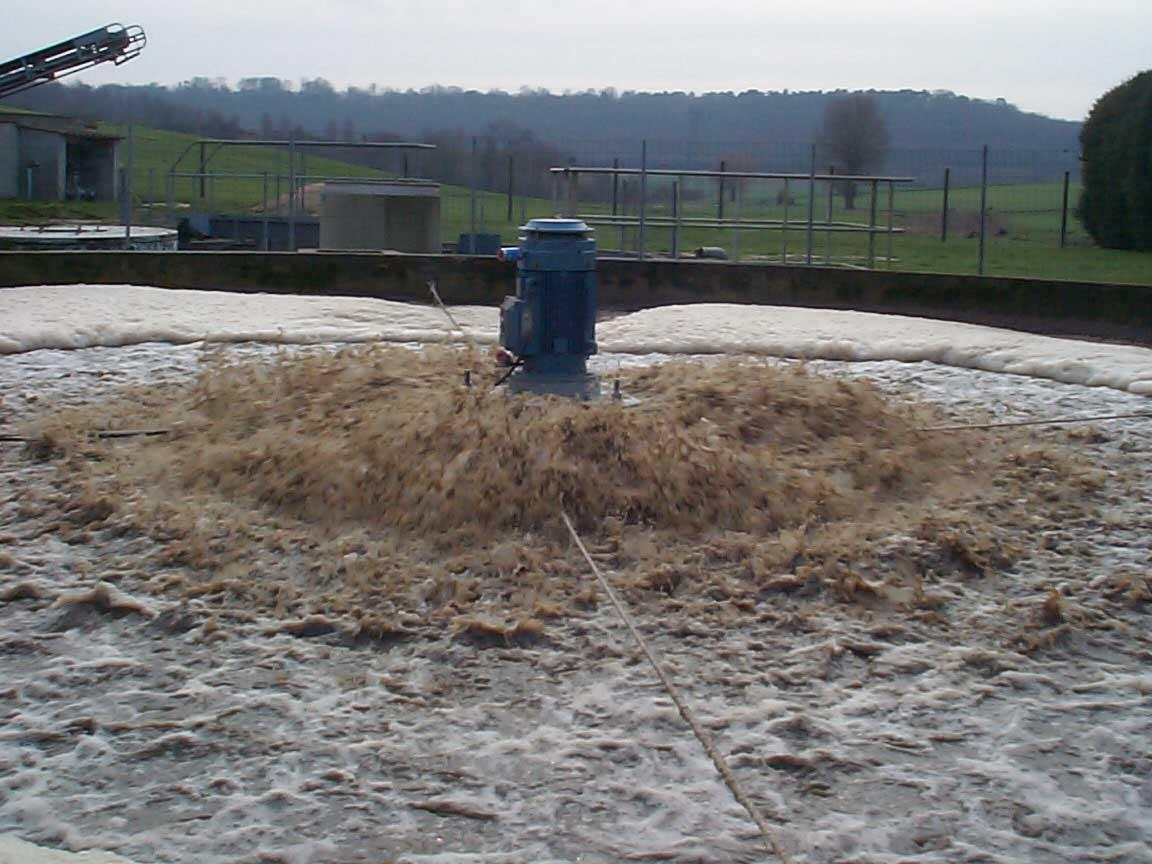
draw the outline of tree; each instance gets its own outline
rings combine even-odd
[[[1101,247],[1152,251],[1152,70],[1147,70],[1104,94],[1094,105],[1080,133],[1083,164],[1083,189],[1079,209],[1079,215],[1087,231]]]
[[[875,99],[866,93],[856,93],[828,101],[824,110],[820,141],[825,154],[833,163],[838,173],[857,175],[879,170],[883,163],[889,142],[887,122]],[[856,184],[849,182],[839,183],[846,209],[851,210],[855,208]]]

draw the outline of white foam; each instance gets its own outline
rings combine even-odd
[[[653,308],[609,321],[598,328],[598,340],[603,351],[622,353],[740,353],[823,360],[931,362],[950,366],[1024,375],[1067,383],[1106,387],[1152,396],[1152,349],[1055,338],[990,327],[914,317],[836,310],[725,304],[700,304]]]
[[[0,834],[0,864],[132,864],[128,860],[107,852],[91,850],[80,852],[72,852],[40,846],[24,841],[12,834]]]
[[[694,304],[648,309],[598,324],[601,351],[625,354],[752,354],[825,360],[930,362],[950,366],[1016,374],[1074,384],[1106,387],[1141,395],[1152,395],[1152,349],[1054,338],[1003,329],[913,317],[835,310],[724,304]],[[379,341],[416,342],[454,341],[462,338],[439,309],[429,306],[366,298],[253,294],[165,289],[125,285],[70,285],[0,289],[0,355],[46,348],[66,349],[146,343],[251,342],[306,344]],[[454,306],[452,314],[474,341],[491,345],[498,337],[498,310],[493,307]]]
[[[0,355],[49,348],[62,349],[121,346],[151,342],[182,344],[203,341],[302,344],[379,341],[430,342],[459,340],[461,334],[451,328],[442,312],[434,307],[374,299],[256,294],[185,290],[126,285],[19,286],[0,290]],[[495,340],[495,310],[485,307],[456,307],[452,315],[471,333],[489,333],[487,341]]]

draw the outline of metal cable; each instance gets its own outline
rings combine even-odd
[[[744,808],[761,833],[767,852],[786,864],[792,864],[792,859],[781,844],[772,828],[746,793],[707,731],[678,691],[660,662],[639,632],[611,585],[590,555],[567,513],[562,510],[560,514],[573,540],[633,638],[639,646],[683,719],[688,724],[737,802]]]
[[[1013,421],[983,424],[965,425],[955,425],[920,428],[916,431],[925,432],[957,431],[1047,425],[1068,424],[1072,423],[1142,418],[1152,418],[1152,412],[1137,413],[1058,418],[1043,420]]]

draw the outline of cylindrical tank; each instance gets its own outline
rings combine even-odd
[[[595,329],[597,306],[596,243],[588,226],[578,219],[533,219],[522,228],[521,246],[502,250],[501,259],[517,263],[516,297],[506,297],[501,310],[500,343],[522,366],[509,380],[510,389],[591,398],[599,392],[597,380],[587,373],[587,358],[596,352]]]

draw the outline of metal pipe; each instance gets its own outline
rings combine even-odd
[[[427,150],[436,149],[437,145],[433,144],[413,142],[352,142],[325,140],[307,140],[294,142],[299,149],[312,148],[375,149],[394,149]],[[288,139],[226,139],[210,138],[198,139],[197,144],[248,147],[252,146],[269,147],[280,147],[293,144],[295,136],[291,131]]]
[[[814,174],[810,172],[801,173],[771,172],[724,172],[688,169],[642,169],[579,166],[572,165],[565,167],[553,167],[548,170],[555,175],[573,171],[588,175],[617,173],[621,175],[635,175],[685,177],[721,177],[745,179],[807,180],[814,176],[817,181],[836,180],[867,182],[874,180],[885,182],[908,183],[915,182],[916,177],[906,176],[872,175],[838,175]]]
[[[680,181],[674,181],[672,188],[673,227],[672,234],[672,258],[678,260],[680,256],[680,232],[681,228],[680,213]]]

